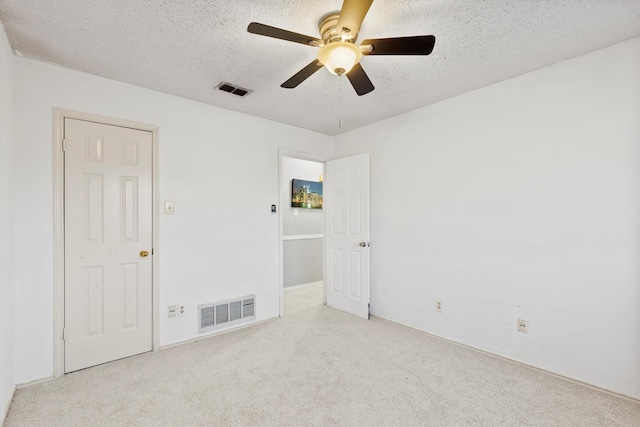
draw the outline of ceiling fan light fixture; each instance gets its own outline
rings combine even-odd
[[[324,65],[332,74],[341,75],[348,73],[354,65],[358,63],[362,57],[362,53],[359,48],[350,42],[344,41],[334,41],[323,46],[320,50],[318,56],[318,61]]]
[[[292,90],[325,66],[334,75],[345,75],[356,92],[358,96],[365,95],[376,89],[363,68],[359,63],[363,55],[383,56],[388,55],[428,55],[432,52],[435,42],[435,37],[430,35],[369,39],[362,41],[359,46],[355,44],[364,19],[374,0],[343,0],[342,8],[338,11],[331,12],[323,16],[318,23],[318,28],[321,39],[255,22],[251,22],[247,28],[248,32],[263,36],[320,48],[317,57],[281,85],[281,87]]]

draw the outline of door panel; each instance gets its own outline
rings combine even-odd
[[[369,317],[369,268],[370,264],[369,251],[369,154],[355,156],[331,161],[326,164],[325,190],[326,226],[326,271],[327,305],[350,313],[366,319]]]
[[[65,373],[152,350],[152,257],[141,257],[141,251],[152,252],[152,137],[150,132],[67,118],[65,124]]]

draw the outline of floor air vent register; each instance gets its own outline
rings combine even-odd
[[[199,318],[199,322],[198,326],[200,334],[235,326],[255,319],[255,295],[242,297],[198,305]]]

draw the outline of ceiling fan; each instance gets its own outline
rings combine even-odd
[[[320,48],[317,58],[281,85],[281,87],[290,89],[296,87],[324,66],[332,73],[339,76],[346,75],[359,97],[373,91],[374,86],[360,64],[363,55],[429,55],[433,50],[435,43],[435,36],[431,35],[373,39],[368,39],[361,42],[359,46],[355,44],[362,23],[371,5],[374,0],[344,0],[342,8],[339,12],[331,12],[320,19],[319,24],[320,39],[259,23],[253,22],[248,26],[247,31],[251,33],[312,46]]]

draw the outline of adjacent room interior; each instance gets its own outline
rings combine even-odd
[[[618,0],[606,5],[567,1],[564,7],[464,1],[454,6],[448,2],[402,2],[398,9],[380,0],[373,3],[362,28],[360,39],[434,33],[437,41],[430,56],[367,58],[361,61],[376,89],[359,97],[359,84],[320,69],[293,90],[279,85],[292,73],[306,66],[310,47],[249,33],[246,26],[254,20],[310,34],[326,11],[340,10],[343,1],[290,9],[284,14],[269,8],[285,7],[292,2],[238,2],[248,10],[212,11],[212,1],[199,6],[107,4],[39,0],[26,7],[16,0],[0,1],[0,421],[8,416],[15,394],[60,379],[72,385],[75,377],[64,373],[64,223],[60,217],[65,137],[71,131],[56,120],[102,118],[147,132],[149,152],[125,150],[121,162],[138,161],[147,155],[146,179],[126,173],[117,183],[131,201],[141,195],[130,184],[149,180],[149,246],[135,249],[149,264],[148,348],[117,366],[144,374],[146,369],[185,368],[189,354],[215,353],[207,366],[224,372],[215,362],[235,367],[237,376],[221,373],[229,382],[239,378],[259,387],[251,375],[265,371],[264,382],[290,376],[308,382],[300,390],[313,391],[323,372],[301,372],[268,345],[285,331],[303,331],[308,326],[318,339],[305,335],[304,341],[281,341],[281,349],[298,358],[311,357],[300,343],[322,355],[318,367],[366,376],[366,369],[327,362],[339,354],[318,346],[341,332],[339,344],[374,364],[355,344],[355,330],[380,340],[390,327],[399,327],[394,339],[388,339],[399,353],[386,353],[374,362],[385,362],[396,380],[410,370],[420,379],[421,365],[438,366],[437,354],[452,354],[487,381],[449,390],[443,380],[441,397],[453,401],[488,384],[494,374],[508,383],[512,373],[524,390],[536,390],[541,375],[557,387],[549,395],[561,400],[564,392],[584,399],[606,395],[625,407],[620,417],[607,420],[619,426],[640,416],[640,3]],[[292,179],[324,183],[327,203],[327,162],[366,154],[369,158],[368,239],[363,250],[369,258],[367,292],[371,321],[328,308],[326,301],[326,210],[292,206]],[[244,424],[262,424],[284,419],[304,424],[378,423],[364,405],[351,411],[337,403],[305,418],[289,412],[244,420]],[[237,328],[232,325],[201,328],[206,303],[228,304],[227,321],[239,307]],[[535,405],[545,398],[517,410],[534,418],[465,418],[464,411],[441,424],[535,422]],[[86,379],[123,375],[108,363],[86,371]],[[193,387],[180,393],[194,393],[203,385],[181,370],[175,380]],[[250,89],[245,98],[219,89],[227,81]],[[251,400],[226,409],[225,417],[251,411]],[[255,354],[255,359],[235,356],[217,345]],[[273,397],[252,395],[266,407],[278,408]],[[397,396],[420,385],[389,385]],[[295,304],[316,300],[309,313],[297,312]],[[549,422],[563,424],[562,414],[537,414]],[[395,364],[390,354],[423,354]],[[188,419],[203,425],[214,412]],[[487,53],[459,60],[487,44]],[[162,409],[137,400],[148,414]],[[426,413],[448,412],[442,407],[421,408]],[[98,331],[103,317],[87,319]],[[372,403],[386,398],[376,390]]]
[[[317,185],[322,183],[324,172],[324,163],[320,162],[287,156],[282,156],[280,164],[280,200],[282,227],[282,258],[283,268],[282,279],[284,288],[306,285],[323,281],[324,251],[323,241],[324,225],[324,213],[321,207],[307,205],[298,201],[292,202],[292,194],[296,192],[292,186],[293,181],[306,181]]]

